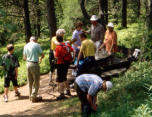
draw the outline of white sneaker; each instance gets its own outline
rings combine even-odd
[[[8,102],[8,96],[4,96],[4,102]]]

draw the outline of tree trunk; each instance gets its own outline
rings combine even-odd
[[[47,14],[48,24],[50,32],[50,39],[54,36],[56,35],[56,29],[57,31],[56,22],[55,9],[54,4],[54,0],[47,0]]]
[[[146,25],[149,31],[150,30],[152,29],[152,0],[147,0],[147,9],[148,7],[147,12]]]
[[[137,0],[137,8],[138,6],[137,11],[137,16],[139,19],[140,15],[141,3],[141,1],[139,0]]]
[[[105,0],[105,11],[104,9],[105,13],[105,23],[108,24],[108,0]]]
[[[114,14],[115,15],[113,15],[115,20],[114,23],[118,24],[118,14],[119,6],[116,4],[120,1],[118,0],[114,0],[113,2]]]
[[[104,27],[105,28],[106,28],[105,24],[105,20],[104,15],[105,7],[106,3],[105,5],[105,0],[99,0],[99,18],[100,16],[99,21]]]
[[[127,25],[127,0],[122,0],[122,27],[125,27],[126,29]]]
[[[80,5],[82,13],[87,22],[91,21],[90,20],[90,17],[85,8],[85,0],[80,0]]]
[[[32,34],[31,32],[31,28],[29,14],[28,1],[29,0],[24,0],[24,18],[25,32],[26,38],[25,39],[26,43],[30,41],[29,40]]]
[[[40,37],[41,30],[40,32],[41,26],[41,11],[39,5],[39,0],[36,1],[37,7],[37,27],[36,25],[37,29],[37,33],[36,36],[39,37]]]

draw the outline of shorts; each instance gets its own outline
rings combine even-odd
[[[57,77],[56,82],[63,82],[67,80],[67,74],[69,66],[69,63],[65,63],[67,64],[57,64]]]
[[[18,86],[17,79],[15,79],[15,76],[7,76],[6,78],[5,76],[4,83],[4,87],[6,88],[10,87],[10,81],[12,81],[13,86],[19,87]]]

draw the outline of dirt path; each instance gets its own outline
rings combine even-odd
[[[67,99],[60,101],[56,101],[56,96],[59,95],[58,93],[53,91],[52,89],[53,88],[48,85],[48,81],[49,77],[48,74],[46,75],[41,76],[41,84],[40,88],[39,93],[43,98],[43,100],[42,102],[34,103],[30,102],[28,96],[28,85],[22,87],[18,90],[21,92],[21,96],[20,98],[14,97],[14,92],[9,92],[9,100],[6,104],[3,100],[3,95],[0,95],[0,117],[1,115],[4,117],[15,116],[25,116],[40,117],[44,116],[58,117],[62,117],[74,114],[77,111],[79,111],[79,109],[74,110],[69,106],[73,106],[71,105],[74,104],[76,98],[71,98],[76,96],[76,94],[73,90],[72,92],[72,96],[71,97],[67,97],[68,99],[67,101]],[[80,105],[78,104],[74,105],[77,107]],[[70,111],[68,110],[67,109],[67,108],[71,108]],[[71,102],[71,104],[68,103]]]

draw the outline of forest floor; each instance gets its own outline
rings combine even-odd
[[[80,110],[79,107],[78,99],[76,97],[76,93],[73,88],[71,92],[72,96],[68,97],[66,99],[59,101],[56,100],[56,96],[60,95],[59,94],[56,90],[57,90],[56,88],[54,92],[52,89],[52,86],[49,86],[48,83],[49,79],[49,75],[47,73],[46,75],[42,75],[41,77],[39,93],[43,98],[43,99],[41,102],[33,103],[29,100],[28,93],[29,92],[28,85],[26,85],[22,87],[21,86],[19,90],[21,94],[20,98],[14,97],[14,93],[13,91],[9,92],[9,99],[7,103],[6,104],[3,100],[3,95],[0,95],[0,116],[6,117],[17,116],[24,116],[41,117],[45,117],[49,116],[54,117],[60,117],[71,116],[75,114],[75,113],[79,113]],[[68,100],[68,101],[65,100],[69,99]],[[76,104],[74,103],[75,101],[76,103]],[[73,108],[70,107],[75,107]]]

